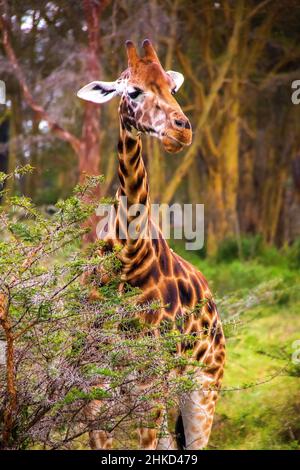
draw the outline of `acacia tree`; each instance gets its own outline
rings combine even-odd
[[[75,440],[93,429],[102,429],[108,432],[117,431],[122,447],[130,446],[122,433],[132,436],[135,424],[142,422],[154,427],[153,404],[166,410],[177,405],[178,399],[197,385],[193,377],[200,364],[189,358],[176,357],[177,342],[195,341],[194,336],[181,334],[174,322],[159,325],[159,336],[155,327],[144,320],[149,312],[163,307],[157,302],[142,305],[137,302],[138,290],[126,286],[120,291],[120,262],[117,257],[118,247],[113,251],[103,254],[104,243],[91,244],[82,249],[78,241],[86,230],[81,223],[93,212],[99,201],[90,202],[94,187],[102,181],[102,177],[88,177],[83,183],[77,186],[69,199],[58,202],[52,217],[43,215],[27,197],[6,195],[7,205],[0,210],[0,346],[1,350],[0,377],[0,447],[6,449],[28,448],[32,445],[55,449],[72,447]],[[31,167],[23,167],[8,175],[0,172],[0,183],[30,171]],[[93,400],[100,400],[102,404],[97,415],[91,416],[86,407]],[[178,377],[170,376],[170,370],[179,370]],[[188,366],[188,370],[184,375],[179,372]]]

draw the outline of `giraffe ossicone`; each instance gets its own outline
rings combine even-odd
[[[179,397],[179,411],[176,427],[174,431],[178,448],[201,449],[207,446],[211,430],[216,402],[223,375],[225,356],[225,341],[220,318],[208,284],[202,273],[170,249],[161,232],[152,219],[147,173],[142,156],[142,145],[141,134],[148,134],[160,139],[167,152],[176,153],[192,142],[192,127],[173,95],[183,83],[183,76],[177,72],[164,70],[150,41],[146,39],[143,43],[144,56],[140,57],[132,41],[126,41],[128,67],[115,82],[93,81],[78,92],[78,97],[97,103],[104,103],[116,96],[120,96],[119,114],[120,124],[120,136],[118,144],[119,176],[120,186],[117,193],[116,215],[110,221],[104,240],[111,249],[117,244],[122,246],[118,253],[121,263],[121,280],[140,289],[138,304],[145,305],[158,301],[158,310],[141,309],[139,314],[144,322],[151,325],[159,333],[161,324],[166,321],[185,335],[195,340],[182,340],[176,353],[190,357],[193,363],[173,372],[179,374],[187,373],[189,366],[193,368],[196,388]],[[168,429],[168,414],[160,412],[157,416],[157,429],[141,426],[139,432],[141,449],[173,448],[174,441],[166,437],[159,439],[159,429]],[[89,434],[92,448],[111,448],[112,436],[101,430],[94,430]],[[138,224],[139,236],[120,236],[127,233],[127,224],[132,221],[132,207],[141,203],[145,208],[139,216]],[[96,418],[102,404],[93,402],[89,409],[90,416]],[[162,410],[162,402],[158,399],[158,403],[153,403],[153,408]],[[126,196],[126,205],[122,202]]]

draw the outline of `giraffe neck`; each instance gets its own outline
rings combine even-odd
[[[122,253],[123,268],[124,272],[131,271],[134,265],[141,262],[144,256],[148,256],[151,245],[149,234],[150,204],[149,194],[148,179],[146,170],[142,156],[142,144],[140,135],[127,131],[121,120],[120,131],[120,137],[118,145],[118,152],[119,166],[118,171],[120,183],[120,187],[118,191],[118,197],[119,201],[116,225],[117,234],[120,233],[120,241],[123,246]]]
[[[135,135],[120,126],[120,137],[118,145],[118,153],[119,165],[118,172],[120,183],[120,195],[127,197],[129,207],[135,204],[141,204],[146,206],[149,213],[150,204],[148,183],[148,179],[142,155],[142,143],[140,135],[137,133]]]

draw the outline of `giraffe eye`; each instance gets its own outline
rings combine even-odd
[[[135,99],[144,92],[141,89],[137,88],[135,88],[133,92],[129,92],[128,94],[131,99]]]

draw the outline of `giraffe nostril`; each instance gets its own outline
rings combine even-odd
[[[174,122],[177,127],[181,128],[185,128],[186,124],[186,121],[184,120],[175,119]]]

